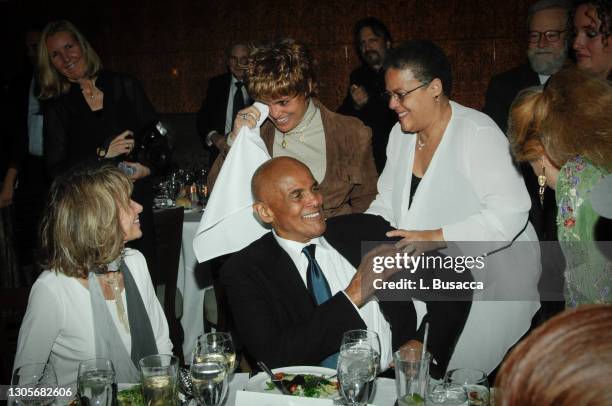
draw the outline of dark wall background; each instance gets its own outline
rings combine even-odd
[[[427,38],[435,41],[445,49],[453,65],[454,77],[453,100],[479,109],[484,101],[484,92],[491,76],[525,61],[525,20],[528,6],[533,0],[500,1],[470,0],[246,0],[220,1],[194,0],[139,0],[125,1],[115,0],[81,1],[0,0],[0,45],[3,50],[2,79],[6,80],[21,69],[23,63],[21,28],[28,20],[66,18],[75,23],[85,34],[99,53],[106,67],[136,75],[142,82],[155,107],[162,113],[194,112],[198,109],[206,87],[207,79],[224,71],[224,53],[227,46],[236,40],[265,40],[280,36],[295,37],[310,46],[320,63],[320,97],[330,108],[337,108],[346,91],[349,72],[360,64],[352,43],[352,25],[363,16],[375,16],[387,24],[396,43],[413,38]]]

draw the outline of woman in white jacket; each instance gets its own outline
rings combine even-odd
[[[512,162],[506,137],[488,116],[449,100],[452,86],[450,63],[442,50],[430,41],[409,41],[392,50],[385,61],[385,81],[390,108],[396,112],[399,122],[392,128],[387,148],[387,162],[378,182],[378,195],[366,213],[383,216],[396,230],[387,235],[402,238],[401,243],[409,250],[415,241],[436,241],[457,242],[462,255],[476,256],[486,254],[486,269],[472,271],[475,280],[483,282],[484,290],[474,292],[473,306],[448,368],[471,367],[491,372],[503,358],[506,352],[529,328],[531,318],[539,306],[537,288],[539,273],[539,249],[536,235],[528,219],[530,201],[523,181]],[[426,311],[421,303],[421,313]]]
[[[94,358],[108,358],[113,362],[118,382],[135,382],[139,381],[138,360],[146,355],[172,353],[172,348],[166,319],[153,287],[144,257],[137,251],[123,248],[125,243],[141,236],[139,217],[142,207],[131,199],[132,183],[120,170],[112,166],[97,166],[76,169],[57,178],[52,187],[42,229],[42,247],[47,270],[40,275],[31,291],[27,310],[20,331],[14,368],[33,363],[52,363],[60,386],[76,387],[78,362]]]

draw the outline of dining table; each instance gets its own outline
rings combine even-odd
[[[198,264],[193,247],[193,240],[195,235],[203,213],[201,210],[185,210],[182,234],[181,249],[179,261],[179,266],[177,278],[177,288],[181,295],[182,299],[181,314],[180,321],[184,334],[183,344],[182,348],[186,363],[191,359],[192,352],[195,347],[198,337],[204,333],[204,320],[203,316],[205,291],[212,288],[212,284],[209,286],[202,286],[202,278],[199,278],[196,274]]]

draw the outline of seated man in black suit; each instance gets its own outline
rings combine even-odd
[[[228,72],[214,77],[209,80],[205,98],[197,115],[196,126],[204,146],[209,152],[209,166],[211,167],[217,156],[219,150],[217,143],[224,143],[226,134],[232,130],[233,122],[237,112],[252,103],[244,85],[245,68],[247,63],[248,49],[247,44],[237,43],[231,46],[227,58]]]
[[[344,332],[354,329],[368,329],[377,331],[381,339],[381,364],[383,371],[390,363],[392,350],[404,344],[418,347],[422,341],[425,321],[430,323],[428,347],[437,363],[432,366],[432,375],[442,375],[470,310],[470,303],[427,302],[428,312],[418,330],[416,314],[412,301],[379,302],[371,299],[374,291],[371,268],[372,253],[366,254],[360,266],[360,244],[346,244],[327,238],[325,220],[322,213],[322,198],[316,182],[308,168],[297,160],[287,157],[278,157],[264,163],[255,173],[252,180],[255,213],[261,221],[270,225],[273,230],[231,257],[221,271],[220,276],[235,323],[235,330],[247,353],[257,361],[264,361],[271,368],[290,365],[320,365],[335,368],[333,355],[338,352]],[[353,223],[361,216],[376,238],[384,233],[375,216],[361,215],[351,215]],[[375,253],[385,255],[395,248],[386,246]],[[343,224],[342,216],[335,220]]]

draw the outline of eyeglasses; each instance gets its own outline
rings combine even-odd
[[[547,42],[551,43],[556,42],[560,39],[562,33],[566,32],[568,30],[561,30],[563,31],[555,30],[549,30],[545,32],[533,31],[528,31],[528,43],[538,43],[543,35]]]
[[[427,86],[431,82],[426,82],[408,91],[399,92],[391,91],[393,92],[386,91],[382,92],[382,96],[384,100],[388,103],[391,99],[394,99],[400,103],[402,103],[405,97],[409,94],[423,87]]]

